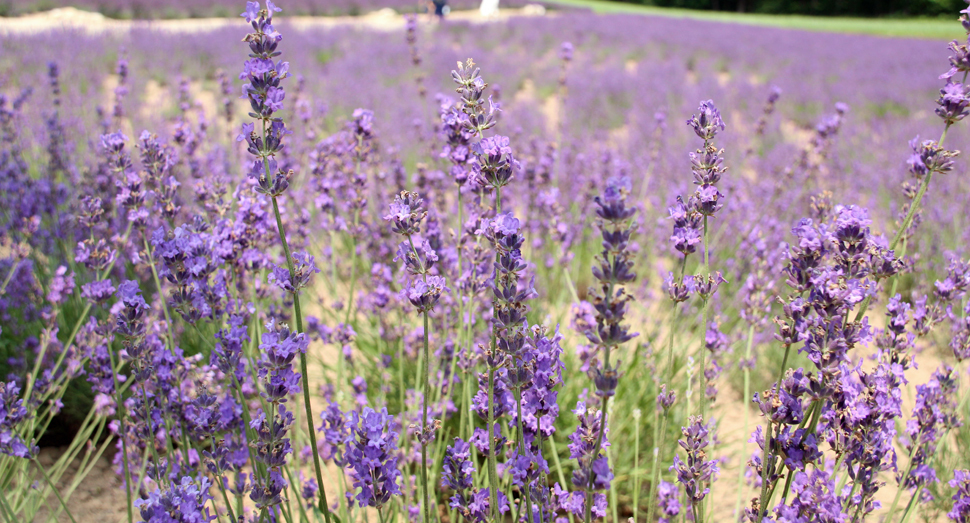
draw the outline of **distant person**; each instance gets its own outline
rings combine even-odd
[[[446,15],[450,12],[450,8],[447,5],[447,0],[431,0],[434,7],[434,13],[437,17],[439,21],[442,21],[445,15]]]
[[[498,14],[499,0],[482,0],[480,7],[480,16],[487,18],[495,16]]]

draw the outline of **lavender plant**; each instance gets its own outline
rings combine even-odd
[[[86,477],[107,466],[115,484],[102,501],[130,521],[422,521],[727,520],[726,496],[748,520],[907,521],[917,513],[965,519],[966,374],[958,370],[968,350],[965,194],[958,178],[965,161],[942,142],[966,140],[966,45],[951,44],[950,70],[937,80],[932,43],[701,24],[718,49],[696,40],[694,22],[564,13],[555,18],[428,27],[416,18],[388,34],[340,27],[287,31],[287,57],[302,73],[291,88],[273,3],[246,5],[248,55],[241,77],[242,103],[225,71],[240,61],[227,30],[189,34],[0,36],[7,61],[0,61],[0,370],[0,520],[58,521],[81,516]],[[488,86],[474,61],[461,62],[451,76],[458,97],[448,96],[440,67],[470,49],[497,85]],[[939,141],[914,140],[901,159],[870,143],[899,145],[940,119],[945,132]],[[695,188],[679,200],[687,181],[672,168],[686,148]],[[690,115],[696,100],[705,100],[682,128],[666,127],[668,113]],[[885,56],[913,56],[904,75]],[[929,96],[939,90],[935,112],[920,110]],[[735,472],[737,497],[720,495]],[[635,276],[656,269],[662,282]],[[750,410],[764,421],[751,433]]]
[[[262,10],[257,2],[248,2],[246,11],[242,15],[255,31],[244,38],[252,52],[239,78],[250,81],[243,89],[252,110],[248,115],[260,123],[261,131],[257,136],[254,124],[244,124],[241,137],[248,144],[248,152],[258,159],[252,163],[250,177],[256,181],[255,191],[271,198],[277,229],[287,265],[287,273],[274,269],[276,283],[292,295],[297,337],[304,336],[303,315],[300,298],[300,289],[308,285],[311,273],[316,270],[312,258],[304,254],[299,269],[290,250],[281,216],[278,198],[288,189],[292,173],[279,167],[275,157],[284,148],[283,139],[288,132],[282,119],[272,115],[281,109],[285,94],[280,82],[289,76],[289,63],[276,59],[281,53],[276,49],[282,38],[272,25],[273,13],[281,10],[268,0]],[[262,502],[264,515],[266,505],[274,505],[285,482],[279,471],[273,471],[262,486],[264,491],[258,499],[252,496],[258,507]],[[319,509],[330,523],[330,511],[327,503],[318,450],[315,444],[311,445],[314,468],[319,489]],[[272,446],[278,445],[279,431],[287,425],[287,412],[280,406],[278,421],[273,420],[270,427],[263,431],[254,426],[258,434],[265,432]],[[308,431],[313,434],[313,417],[308,386],[302,388]],[[293,379],[275,376],[277,392],[283,396],[294,391],[285,389],[287,381],[292,385]],[[306,351],[304,346],[299,352],[300,376],[308,377]],[[275,408],[269,416],[278,416]],[[284,348],[293,357],[296,353]],[[277,460],[286,458],[284,453]]]

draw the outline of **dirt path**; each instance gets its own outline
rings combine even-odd
[[[0,18],[0,35],[38,33],[56,29],[71,29],[93,34],[121,34],[136,29],[151,29],[176,33],[186,33],[215,30],[225,27],[239,27],[240,21],[236,18],[210,18],[163,20],[118,20],[108,18],[101,14],[68,7],[19,17]],[[404,29],[405,17],[388,8],[358,16],[318,17],[303,16],[286,17],[284,23],[290,27],[305,29],[347,26],[373,30],[390,31]],[[527,16],[547,16],[545,8],[538,4],[512,9],[502,9],[496,16],[482,17],[477,10],[455,11],[448,15],[447,19],[482,23],[502,22],[512,17]],[[422,23],[432,23],[426,15],[419,18]]]

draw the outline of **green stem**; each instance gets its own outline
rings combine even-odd
[[[789,469],[789,473],[787,475],[782,495],[781,502],[783,505],[786,501],[787,495],[788,495],[793,477],[793,471]]]
[[[592,515],[591,510],[593,502],[593,485],[594,475],[592,472],[592,466],[595,460],[598,458],[607,424],[607,406],[608,396],[603,396],[601,404],[600,421],[601,426],[598,434],[589,466],[589,481],[587,487],[585,510],[585,519],[586,523],[591,523],[592,519]],[[605,352],[605,358],[604,367],[609,367],[609,346],[607,346]]]
[[[52,490],[59,502],[61,507],[67,514],[72,523],[76,523],[74,518],[63,499],[59,491],[53,483],[41,464],[37,461],[36,456],[30,460],[35,464],[47,483],[48,487]]]
[[[892,503],[884,519],[884,523],[892,523],[892,518],[897,505],[902,493],[905,489],[906,482],[911,473],[914,464],[913,457],[918,446],[921,435],[921,430],[912,443],[912,446],[908,455],[909,461],[904,475],[903,475],[898,487]]]
[[[702,314],[703,322],[700,329],[701,342],[700,345],[700,392],[699,396],[700,412],[701,419],[706,419],[707,403],[707,390],[708,382],[706,374],[707,353],[706,340],[706,331],[708,327],[709,303],[711,299],[704,299]]]
[[[5,494],[0,490],[0,508],[2,508],[3,517],[6,523],[14,523],[17,521],[15,515],[7,502]]]
[[[351,278],[348,299],[347,310],[344,323],[349,325],[354,305],[354,295],[357,278],[357,258],[356,231],[358,226],[360,213],[359,210],[355,210],[353,224],[353,233],[351,245],[352,246],[351,267]]]
[[[488,446],[488,471],[490,488],[489,489],[491,520],[495,522],[499,521],[498,512],[498,484],[496,455],[498,450],[495,446],[495,439],[493,434],[494,418],[494,384],[495,380],[494,369],[490,364],[488,371],[488,425],[486,429]],[[493,351],[497,346],[494,333],[493,335]]]
[[[837,484],[836,492],[842,492],[843,488],[850,477],[847,470],[845,474],[841,475]],[[838,474],[839,471],[846,457],[846,454],[843,454],[837,458],[835,465],[832,470],[833,470],[833,475]]]
[[[421,472],[424,522],[431,523],[430,514],[430,503],[428,489],[427,454],[427,432],[428,403],[430,372],[429,347],[429,319],[428,312],[426,309],[423,313],[424,334],[423,355],[424,378],[423,383],[423,413],[421,423],[421,433],[420,437],[422,462],[421,465]]]
[[[701,326],[700,367],[701,388],[699,401],[700,405],[700,414],[702,419],[706,419],[707,409],[707,400],[706,395],[708,382],[706,374],[706,354],[707,350],[705,345],[706,331],[708,327],[709,313],[709,299],[704,299],[703,310],[703,322]],[[706,272],[710,273],[710,269],[709,250],[710,252],[708,221],[708,216],[705,214],[703,222],[704,262]]]
[[[764,445],[762,463],[762,485],[761,494],[759,498],[759,509],[760,515],[759,520],[766,515],[770,499],[768,493],[768,477],[770,449],[773,429],[771,419],[766,416],[766,431],[764,437]],[[781,364],[778,378],[775,385],[775,394],[777,394],[787,366],[787,362],[790,352],[791,345],[786,343],[783,359]],[[771,469],[774,469],[773,459]]]
[[[745,365],[743,371],[744,380],[743,413],[742,438],[746,437],[748,433],[749,419],[749,405],[747,402],[751,399],[750,384],[750,370],[748,366],[748,361],[750,360],[753,343],[754,325],[750,324],[748,329],[745,356]],[[743,497],[744,477],[744,467],[739,467],[738,478],[738,491],[735,509],[736,516],[740,516]],[[745,447],[742,442],[742,449]]]
[[[306,510],[302,501],[298,499],[297,504],[301,517],[301,521],[309,521]],[[288,478],[291,485],[299,485],[294,479],[293,474],[290,468],[286,466],[285,470]]]
[[[570,275],[568,267],[564,266],[563,269],[564,278],[566,282],[567,287],[574,302],[578,303],[580,300],[575,286]]]
[[[516,387],[517,403],[517,422],[518,428],[519,454],[525,457],[525,438],[524,425],[522,415],[522,398],[521,387]],[[523,494],[526,498],[527,511],[526,522],[532,523],[533,519],[533,511],[531,499],[531,489],[528,483],[524,487],[524,492]]]
[[[359,222],[360,212],[360,208],[354,210],[353,226],[351,230],[351,245],[352,249],[351,264],[351,276],[345,324],[349,324],[354,304],[354,294],[357,277],[357,230]],[[359,177],[362,163],[363,136],[358,135],[355,159],[355,177]]]
[[[17,262],[12,265],[10,270],[4,280],[2,284],[0,284],[0,296],[4,295],[8,285],[12,279],[13,276],[19,266],[20,262]]]
[[[669,415],[667,410],[665,410],[662,417],[659,435],[659,440],[654,449],[654,462],[652,468],[652,476],[650,492],[648,503],[648,512],[647,523],[653,522],[656,510],[656,495],[660,480],[660,469],[657,465],[662,457],[666,437],[668,420]]]
[[[906,523],[911,513],[911,509],[914,505],[915,501],[919,498],[924,487],[922,484],[916,490],[905,507],[904,512],[901,518],[900,523]],[[891,523],[887,518],[886,522]]]
[[[172,328],[172,321],[165,299],[153,256],[146,236],[143,241],[154,281],[162,306],[169,338],[168,346],[170,350],[174,347],[175,339]]]
[[[221,493],[228,511],[231,523],[235,523],[237,521],[226,491],[222,476],[220,474],[215,478],[219,485],[219,489]],[[213,450],[217,447],[213,436],[210,433],[210,440]]]
[[[149,451],[157,468],[161,464],[155,444],[156,440],[153,436],[146,441],[146,446]],[[168,452],[169,460],[173,459],[175,455],[174,449],[171,442],[172,437],[165,437],[168,448]],[[167,415],[163,415],[163,419],[166,429],[166,434],[169,435],[173,434],[169,421],[169,417]],[[152,418],[151,412],[153,407],[151,399],[149,398],[147,403],[146,414],[146,420],[151,420]],[[168,475],[166,473],[164,478],[168,479]]]
[[[399,381],[399,394],[400,412],[404,412],[406,409],[406,402],[405,398],[406,386],[405,378],[404,353],[403,340],[397,340],[398,350]],[[405,430],[400,432],[406,432]]]
[[[638,409],[633,412],[635,437],[634,456],[634,481],[633,504],[633,523],[637,523],[639,508],[639,498],[641,487],[641,475],[639,462],[640,446],[640,423],[641,411]],[[653,428],[656,432],[656,423]],[[654,439],[656,442],[656,433]],[[656,460],[653,465],[656,466]]]
[[[892,279],[892,283],[889,294],[890,297],[895,296],[897,288],[899,282],[899,278],[893,277]],[[899,258],[903,258],[905,257],[908,245],[908,238],[904,238],[902,241],[902,245],[900,249],[900,254]]]
[[[300,358],[300,370],[303,377],[303,396],[305,407],[307,428],[310,438],[316,478],[319,486],[319,510],[324,513],[326,523],[331,523],[330,511],[327,502],[325,485],[323,481],[318,448],[317,449],[310,398],[309,383],[306,354],[301,351]],[[272,199],[273,208],[277,224],[279,237],[284,251],[289,272],[291,278],[295,277],[294,263],[289,249],[276,195]],[[298,334],[304,332],[299,292],[293,291],[293,296],[295,321]],[[268,162],[263,161],[267,178],[270,177]]]
[[[660,478],[660,470],[657,465],[662,461],[666,435],[666,431],[669,415],[669,409],[665,409],[663,413],[659,438],[654,450],[654,463],[651,474],[651,487],[650,487],[647,523],[653,523],[656,509],[656,495]],[[671,314],[670,323],[670,332],[668,338],[666,376],[669,384],[672,381],[674,374],[673,348],[678,316],[676,310]],[[686,263],[686,256],[683,256],[681,265],[680,276],[682,282]]]
[[[249,407],[244,395],[242,388],[234,372],[231,375],[232,382],[237,394],[242,410],[242,417],[245,425],[244,428],[246,439],[246,445],[251,462],[260,474],[264,474],[255,456],[255,452],[250,443],[255,441],[250,424]]]
[[[495,421],[494,388],[495,368],[489,364],[488,377],[488,425],[486,429],[489,453],[488,460],[490,491],[489,491],[492,522],[499,522],[498,493],[497,454],[498,450],[495,445],[495,441],[493,433],[493,428]],[[495,215],[498,216],[501,212],[501,187],[496,187],[495,204]],[[493,354],[498,351],[497,340],[497,328],[493,323],[491,345]],[[496,249],[495,262],[497,268],[500,255]]]
[[[703,523],[704,516],[703,511],[700,506],[700,502],[691,502],[692,511],[694,518],[694,523]]]
[[[428,490],[426,426],[427,422],[430,390],[430,371],[431,373],[429,342],[430,327],[428,310],[422,311],[423,317],[423,360],[422,407],[423,413],[421,423],[421,433],[420,437],[422,462],[421,467],[421,474],[424,522],[430,523],[430,506]],[[416,259],[420,259],[410,235],[407,235],[409,246]],[[427,270],[422,273],[425,282],[427,282]]]
[[[561,463],[556,445],[554,439],[554,437],[550,437],[548,440],[550,444],[551,455],[552,455],[554,465],[557,471],[557,477],[560,484],[565,487],[567,485],[564,474],[562,468]]]
[[[127,441],[125,425],[125,409],[118,379],[118,373],[114,372],[112,375],[114,387],[116,394],[116,407],[118,411],[119,419],[119,436],[121,437],[123,456],[123,468],[127,506],[126,505],[128,522],[133,523],[133,510],[131,489],[132,489],[127,446]],[[109,358],[111,367],[114,368],[114,357],[112,351],[109,350]]]
[[[849,509],[853,502],[854,494],[858,485],[857,483],[853,482],[853,484],[848,495],[845,499],[845,504],[843,507],[843,511],[847,513]],[[855,521],[854,516],[850,521]],[[861,507],[862,503],[859,504]]]
[[[611,481],[609,489],[610,495],[610,507],[614,523],[620,523],[619,514],[619,506],[617,496],[618,496],[617,491],[618,481]],[[604,449],[607,460],[612,462],[612,457],[611,446]]]

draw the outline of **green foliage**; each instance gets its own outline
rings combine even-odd
[[[699,19],[761,26],[786,28],[813,31],[850,33],[944,40],[965,38],[965,35],[950,17],[930,18],[924,16],[929,13],[916,13],[924,17],[915,18],[885,17],[876,19],[844,16],[814,16],[799,14],[771,14],[760,12],[729,10],[713,10],[708,7],[693,9],[670,7],[660,7],[654,3],[626,2],[606,0],[550,0],[559,5],[590,9],[597,13],[631,13],[666,17]]]
[[[822,16],[945,16],[958,11],[966,5],[960,0],[891,0],[887,1],[867,0],[642,0],[631,3],[655,6],[702,10],[767,13],[765,14],[792,14]]]

